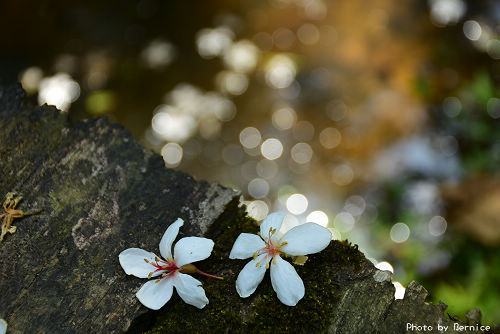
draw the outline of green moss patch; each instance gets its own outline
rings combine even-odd
[[[333,241],[327,249],[320,253],[311,255],[304,266],[294,266],[303,280],[306,290],[305,297],[294,307],[285,306],[277,298],[272,288],[270,278],[268,273],[253,295],[244,299],[239,297],[235,288],[235,281],[242,268],[250,260],[230,260],[228,256],[234,242],[240,233],[258,233],[258,224],[246,215],[245,210],[235,200],[226,211],[211,227],[206,237],[215,240],[215,248],[210,258],[197,264],[200,270],[225,277],[222,281],[194,275],[202,282],[210,303],[202,310],[186,304],[175,293],[171,300],[158,312],[150,311],[132,325],[131,332],[140,332],[147,329],[147,333],[212,333],[257,332],[262,333],[327,332],[332,320],[339,296],[339,288],[354,276],[366,260],[358,250],[347,242]]]

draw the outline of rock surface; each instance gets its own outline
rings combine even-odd
[[[13,224],[18,230],[13,234],[7,234],[0,246],[0,318],[6,319],[10,332],[43,333],[123,332],[133,319],[147,310],[137,302],[134,293],[141,282],[126,277],[118,262],[118,253],[129,247],[138,247],[157,252],[159,240],[170,223],[180,216],[188,223],[181,229],[181,235],[202,235],[232,200],[237,200],[239,196],[236,192],[216,185],[196,181],[190,176],[165,168],[162,158],[145,149],[123,128],[102,119],[70,125],[66,115],[49,106],[38,107],[23,104],[23,92],[19,87],[0,88],[0,195],[2,199],[9,192],[14,191],[23,197],[17,208],[26,211],[44,209],[40,214],[15,220]]]
[[[449,326],[447,333],[453,333],[453,320],[443,313],[447,306],[424,303],[428,292],[416,282],[409,284],[404,300],[395,300],[390,273],[377,270],[355,247],[346,242],[334,241],[325,251],[311,256],[304,266],[298,266],[297,271],[304,281],[306,294],[296,307],[283,306],[276,298],[267,275],[255,293],[247,299],[240,299],[234,288],[236,276],[247,261],[229,260],[228,255],[233,242],[241,232],[256,233],[257,226],[239,205],[239,194],[218,185],[197,181],[185,174],[165,168],[162,158],[145,149],[124,129],[101,118],[71,125],[66,115],[51,107],[30,105],[19,86],[0,87],[0,197],[14,191],[25,197],[16,207],[27,212],[42,209],[42,213],[13,221],[18,231],[6,235],[0,246],[0,318],[7,320],[9,333],[138,333],[147,331],[153,333],[255,333],[405,333],[408,324],[434,326],[425,333],[438,333],[437,324]],[[202,311],[184,304],[175,293],[170,302],[158,312],[150,311],[141,305],[134,294],[146,280],[125,275],[118,262],[118,254],[128,247],[139,247],[157,253],[159,242],[164,231],[178,216],[186,221],[179,234],[211,237],[216,243],[211,257],[197,265],[201,270],[226,277],[222,281],[199,276],[210,302]],[[470,325],[480,323],[480,312],[470,312]],[[476,330],[465,330],[458,333],[480,333]]]

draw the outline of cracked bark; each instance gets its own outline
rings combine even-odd
[[[0,317],[7,321],[10,333],[60,333],[175,332],[256,332],[391,333],[405,333],[406,323],[453,326],[453,321],[443,313],[445,306],[424,303],[427,293],[417,282],[410,283],[404,300],[394,300],[394,289],[390,273],[378,271],[353,245],[335,240],[324,252],[312,256],[304,266],[296,268],[306,287],[306,295],[297,307],[290,308],[278,303],[267,275],[254,295],[246,299],[239,298],[234,288],[234,279],[246,262],[227,259],[233,241],[240,232],[256,232],[256,224],[246,217],[238,203],[238,193],[214,184],[197,181],[185,174],[165,168],[162,158],[143,148],[125,129],[102,118],[70,125],[66,115],[51,107],[30,105],[19,86],[0,87],[0,197],[13,190],[24,197],[17,208],[27,211],[40,208],[45,211],[37,215],[15,220],[17,232],[6,236],[0,247]],[[211,258],[200,263],[200,270],[226,276],[225,280],[202,280],[210,302],[205,309],[199,310],[184,304],[175,293],[171,301],[160,311],[152,312],[141,306],[134,294],[145,281],[125,275],[118,262],[119,251],[136,246],[156,253],[162,233],[179,216],[186,221],[179,236],[192,235],[213,238],[216,244]],[[472,324],[481,321],[478,312],[470,312],[468,321]]]

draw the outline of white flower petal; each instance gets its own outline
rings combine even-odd
[[[271,264],[271,268],[270,272],[271,276],[271,280],[273,288],[277,294],[278,299],[284,304],[288,306],[295,306],[299,300],[303,298],[305,291],[303,282],[292,265],[278,256],[275,257],[276,262]]]
[[[258,236],[254,234],[245,233],[241,233],[236,240],[233,246],[229,256],[230,259],[245,259],[251,257],[254,253],[260,249],[265,248],[265,244],[263,240]]]
[[[208,258],[210,255],[214,246],[214,242],[210,239],[197,237],[186,237],[179,240],[176,244],[174,248],[174,257],[176,264],[178,267]]]
[[[170,225],[165,232],[160,242],[159,246],[160,250],[160,254],[168,261],[172,259],[172,255],[171,251],[173,242],[177,236],[179,231],[179,228],[183,225],[184,221],[179,217],[175,222]]]
[[[7,322],[5,320],[1,319],[0,320],[0,334],[5,334],[7,329]]]
[[[204,289],[201,287],[202,283],[191,276],[186,274],[177,273],[174,279],[174,285],[178,294],[186,303],[194,306],[201,309],[210,302],[206,296]]]
[[[277,231],[272,237],[273,242],[275,239],[276,241],[277,233],[280,229],[283,221],[285,217],[285,212],[279,211],[281,212],[276,212],[272,213],[266,217],[260,226],[260,234],[263,239],[266,239],[269,235],[271,227],[272,229]]]
[[[169,277],[164,279],[159,282],[155,284],[155,280],[151,280],[145,283],[136,294],[136,296],[143,305],[151,309],[156,310],[160,309],[163,306],[169,301],[172,295],[173,291],[173,279]]]
[[[300,225],[293,228],[289,231],[281,238],[280,243],[287,242],[289,243],[282,246],[280,250],[289,255],[305,255],[320,252],[328,246],[331,240],[332,235],[329,230],[315,223],[308,223]]]
[[[136,248],[130,248],[123,251],[119,254],[119,261],[126,274],[135,276],[141,278],[147,278],[150,273],[155,271],[156,269],[153,265],[144,261],[146,259],[153,263],[156,256],[154,253],[146,251],[142,249]],[[158,276],[164,271],[160,271],[153,274],[153,276]]]
[[[270,258],[265,259],[266,254],[263,254],[258,257],[254,259],[247,263],[238,276],[236,283],[236,289],[240,297],[245,298],[253,294],[265,275],[266,269],[266,264],[272,259]],[[257,265],[260,261],[260,265]]]

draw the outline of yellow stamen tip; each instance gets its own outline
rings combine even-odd
[[[287,245],[289,243],[286,241],[282,243],[281,246]]]
[[[258,263],[256,263],[256,267],[259,267],[260,266],[260,262]]]
[[[267,262],[266,265],[266,269],[269,269],[269,262]]]
[[[148,279],[151,279],[153,272],[150,272],[148,275]]]
[[[148,261],[145,257],[144,261],[147,263],[149,263],[149,259]]]
[[[258,254],[256,253],[253,254],[253,259],[255,260],[258,256]]]
[[[160,279],[159,279],[155,281],[155,283],[159,283],[160,281]]]
[[[273,264],[276,264],[276,260],[277,259],[273,258]]]

